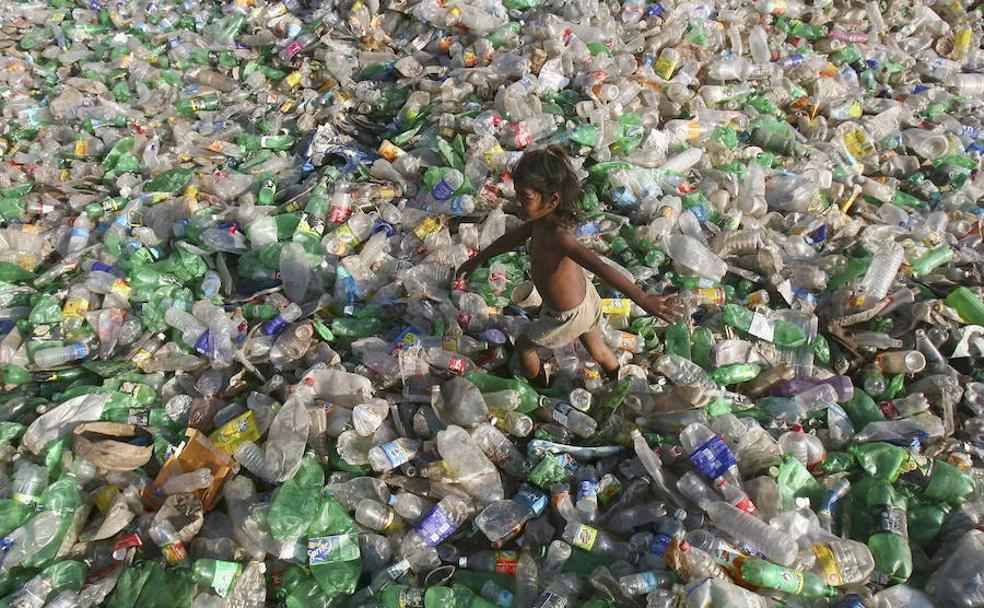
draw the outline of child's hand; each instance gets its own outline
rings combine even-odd
[[[669,294],[664,296],[648,295],[641,306],[645,311],[666,321],[672,323],[682,319],[684,312],[684,307],[677,299],[679,294]]]
[[[461,278],[467,278],[481,265],[477,257],[472,257],[459,266],[454,275],[456,279]]]

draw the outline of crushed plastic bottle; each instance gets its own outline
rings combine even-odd
[[[0,604],[14,606],[545,607],[984,606],[984,495],[984,171],[984,4],[977,2],[648,1],[452,0],[34,1],[0,8],[0,504]],[[595,276],[602,314],[597,334],[617,363],[612,373],[579,341],[539,352],[548,388],[524,379],[515,348],[541,306],[525,242],[491,257],[464,280],[456,270],[522,225],[512,173],[524,152],[555,145],[567,151],[582,190],[574,237],[647,295],[676,295],[685,316],[666,322]]]

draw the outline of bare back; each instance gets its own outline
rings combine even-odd
[[[546,306],[556,311],[566,311],[576,308],[583,301],[586,291],[586,280],[583,268],[556,246],[556,240],[567,230],[552,222],[536,222],[532,228],[532,235],[529,242],[532,280]]]

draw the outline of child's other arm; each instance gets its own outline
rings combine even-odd
[[[525,223],[516,229],[506,233],[497,239],[487,247],[461,265],[456,272],[456,276],[466,277],[483,264],[492,258],[515,249],[526,242],[531,236],[532,229],[530,223]]]
[[[582,245],[570,233],[563,233],[558,239],[558,245],[566,256],[572,259],[581,266],[591,272],[607,284],[628,297],[649,313],[671,322],[677,320],[681,316],[682,308],[679,304],[669,302],[676,295],[658,296],[645,293],[629,279],[610,265],[601,260],[597,255]]]

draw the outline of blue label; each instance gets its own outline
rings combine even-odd
[[[261,333],[266,336],[276,335],[282,332],[288,322],[280,315],[264,323],[261,328]]]
[[[651,6],[646,9],[645,14],[648,17],[657,16],[661,16],[665,13],[665,9],[658,3]]]
[[[439,544],[449,536],[457,529],[457,525],[450,514],[446,513],[439,504],[420,522],[416,528],[418,534],[429,547],[433,547]]]
[[[618,207],[631,207],[635,206],[638,200],[631,188],[621,186],[614,189],[611,194],[612,203]]]
[[[451,197],[454,193],[454,191],[443,176],[432,189],[432,194],[435,199],[440,200],[445,200]]]
[[[665,555],[672,537],[671,535],[661,532],[655,536],[650,546],[649,552],[654,555],[659,556]]]
[[[721,476],[737,463],[734,455],[721,438],[715,435],[697,448],[690,454],[690,458],[695,467],[708,479],[715,480]]]
[[[463,196],[459,195],[451,198],[449,206],[450,212],[454,215],[460,215],[464,213],[463,201],[465,200]]]
[[[524,484],[519,489],[513,499],[514,501],[527,507],[533,514],[533,518],[538,518],[544,513],[549,503],[548,498],[546,494],[528,485]]]
[[[93,263],[91,270],[94,271],[99,271],[109,273],[113,273],[113,267],[98,261]]]
[[[201,354],[210,357],[213,349],[213,345],[211,339],[209,330],[206,330],[197,340],[194,345],[195,350]]]
[[[577,496],[577,500],[585,499],[589,499],[593,497],[597,497],[598,491],[598,485],[596,481],[590,480],[583,480],[578,485]]]

